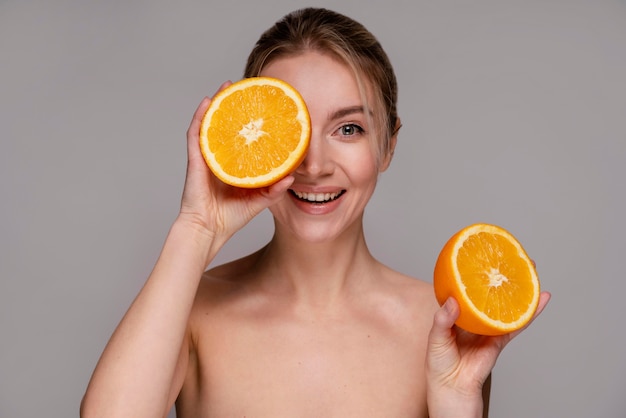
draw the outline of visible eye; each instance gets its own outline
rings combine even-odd
[[[353,123],[349,124],[342,125],[339,129],[338,132],[341,136],[346,136],[348,137],[364,133],[364,129],[358,125]]]

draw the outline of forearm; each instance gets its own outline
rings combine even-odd
[[[85,396],[81,410],[84,416],[162,416],[167,408],[174,376],[185,336],[189,316],[201,275],[216,251],[216,240],[190,225],[177,221],[171,228],[159,258],[150,276],[115,331],[105,349],[95,370]]]

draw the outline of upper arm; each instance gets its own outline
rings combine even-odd
[[[183,340],[172,380],[172,384],[168,398],[168,404],[170,408],[173,406],[177,399],[185,381],[190,363],[191,354],[190,353],[191,344],[189,330]]]
[[[189,345],[188,340],[186,337],[183,343],[179,356],[174,374],[172,381],[172,384],[168,400],[168,405],[173,405],[177,398],[183,385],[186,376],[189,363]]]

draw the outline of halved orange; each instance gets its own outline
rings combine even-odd
[[[303,160],[308,148],[311,133],[310,118],[305,102],[297,91],[284,81],[267,77],[252,77],[235,82],[214,96],[202,121],[200,131],[200,146],[206,163],[216,176],[224,182],[237,187],[256,188],[269,185],[279,180],[294,170]]]
[[[456,299],[460,307],[460,314],[456,324],[460,327],[475,334],[488,335],[499,335],[511,332],[521,328],[531,320],[538,306],[540,291],[540,283],[533,263],[518,240],[509,232],[498,226],[479,223],[464,228],[452,236],[442,249],[435,265],[433,282],[436,298],[441,305],[451,296]]]

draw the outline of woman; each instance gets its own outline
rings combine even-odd
[[[172,226],[154,270],[110,340],[96,368],[81,407],[82,416],[165,417],[176,400],[178,417],[296,417],[300,416],[331,417],[447,417],[481,417],[484,411],[483,389],[498,355],[513,335],[491,338],[468,335],[453,328],[459,307],[452,299],[439,309],[431,285],[393,271],[376,260],[368,250],[363,231],[363,214],[380,174],[391,162],[400,124],[396,111],[396,80],[387,57],[375,38],[363,26],[344,16],[322,9],[303,9],[286,16],[263,34],[249,57],[244,76],[263,75],[283,79],[299,90],[308,105],[312,127],[311,144],[304,162],[290,176],[262,190],[240,190],[221,183],[208,170],[198,148],[199,123],[211,100],[205,97],[196,111],[187,134],[188,166],[180,213]],[[238,230],[266,207],[272,212],[276,231],[267,246],[244,258],[204,272],[222,246]],[[544,294],[540,304],[540,312],[550,295]]]

